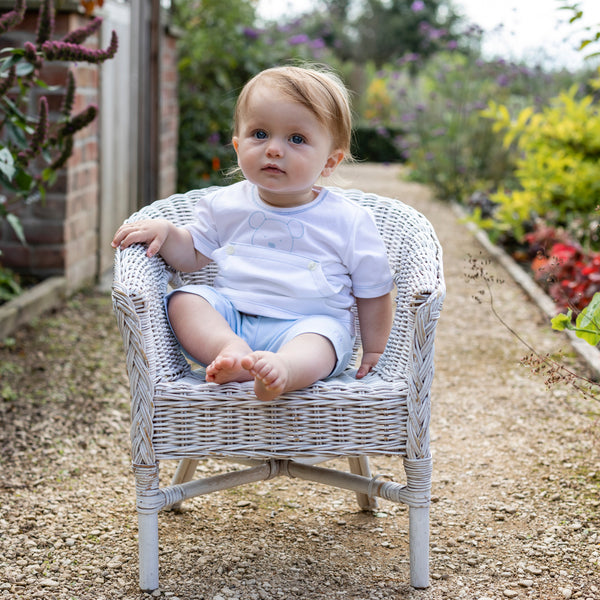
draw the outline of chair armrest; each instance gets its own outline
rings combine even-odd
[[[128,351],[129,339],[139,339],[140,343],[133,348],[133,352],[139,352],[139,360],[136,364],[144,364],[152,380],[173,380],[179,378],[189,371],[189,366],[181,353],[179,345],[169,325],[164,306],[164,300],[170,280],[175,276],[159,255],[148,259],[145,246],[137,244],[126,249],[116,251],[113,284],[113,308],[120,317],[119,325]]]
[[[434,372],[434,345],[435,333],[445,295],[445,287],[442,265],[442,250],[432,229],[429,234],[425,231],[421,240],[421,233],[410,243],[399,268],[394,275],[397,288],[396,300],[397,306],[392,330],[386,349],[377,366],[378,373],[385,380],[391,382],[403,379],[407,384],[407,407],[408,415],[406,452],[409,459],[430,458],[429,442],[430,396]]]
[[[394,280],[396,287],[395,303],[396,307],[393,324],[386,349],[378,364],[377,369],[383,379],[391,381],[406,377],[411,372],[409,368],[414,358],[416,349],[420,353],[425,346],[432,346],[435,327],[426,326],[428,320],[436,322],[439,318],[445,294],[445,285],[442,264],[442,249],[430,224],[424,220],[423,228],[415,235],[402,241],[401,256],[395,260]],[[425,339],[424,335],[431,336],[431,344]],[[421,349],[415,348],[416,343]]]
[[[156,383],[160,380],[176,380],[189,372],[190,368],[182,354],[168,323],[164,307],[164,298],[171,275],[163,260],[157,256],[150,258],[146,257],[146,248],[140,244],[116,251],[112,292],[113,308],[122,337],[126,356],[126,364],[130,383],[131,405],[131,427],[132,455],[134,464],[154,465],[155,461],[151,440],[153,431],[154,393]]]

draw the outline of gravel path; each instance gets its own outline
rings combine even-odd
[[[567,364],[581,369],[562,336],[551,331],[546,320],[501,269],[489,261],[449,208],[432,200],[424,187],[400,182],[394,167],[359,165],[344,170],[347,185],[399,198],[423,211],[433,223],[444,248],[448,296],[438,330],[432,423],[434,465],[431,540],[431,587],[419,592],[408,586],[407,509],[383,501],[377,515],[359,513],[351,493],[281,478],[189,501],[183,514],[163,513],[160,518],[161,590],[154,595],[172,600],[339,599],[373,600],[504,599],[600,599],[600,454],[598,401],[581,398],[567,383],[558,383],[547,389],[542,375],[519,363],[528,351],[492,314],[489,295],[480,279],[471,280],[472,261],[497,281],[491,288],[495,307],[507,322],[540,352],[554,354],[564,345]],[[73,298],[58,312],[38,321],[0,346],[0,598],[131,600],[149,597],[137,590],[136,516],[128,446],[128,391],[120,342],[106,295],[91,291]],[[401,465],[386,457],[373,459],[373,472],[402,474]],[[210,461],[200,468],[215,473],[223,467]],[[175,465],[164,464],[161,475],[169,479]]]

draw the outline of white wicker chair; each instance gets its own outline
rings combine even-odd
[[[158,588],[158,511],[179,505],[184,499],[284,474],[355,491],[360,508],[375,509],[377,497],[409,505],[410,579],[413,587],[421,588],[429,586],[429,511],[432,464],[429,445],[430,391],[433,375],[434,334],[445,292],[440,245],[429,222],[420,213],[398,201],[352,190],[338,190],[371,210],[387,246],[390,262],[395,274],[397,306],[393,330],[375,373],[358,382],[350,374],[327,380],[267,403],[256,400],[251,383],[207,384],[198,373],[191,370],[168,326],[163,301],[168,284],[175,287],[188,282],[210,282],[214,274],[213,264],[194,274],[175,273],[158,257],[146,258],[144,246],[136,245],[116,253],[112,304],[124,342],[131,394],[131,421],[132,461],[136,482],[139,535],[140,586],[143,591]],[[190,221],[194,204],[209,189],[193,191],[153,203],[133,215],[130,220],[164,217],[180,225]],[[404,485],[371,477],[367,455],[396,455],[402,457],[407,481]],[[248,468],[199,480],[192,480],[199,458],[225,457]],[[159,460],[180,460],[171,486],[159,488]],[[348,457],[350,474],[314,464],[335,457]]]

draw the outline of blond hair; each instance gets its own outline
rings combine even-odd
[[[314,67],[281,66],[264,70],[252,78],[243,88],[237,100],[234,115],[234,136],[238,136],[240,124],[247,108],[251,93],[257,85],[268,84],[288,97],[309,109],[330,133],[334,150],[342,150],[348,159],[351,155],[352,118],[348,92],[340,78],[331,71]]]

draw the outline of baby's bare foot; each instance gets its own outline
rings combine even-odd
[[[241,361],[246,352],[240,352],[240,348],[225,348],[206,368],[206,381],[221,384],[232,382],[241,382],[253,380],[253,376],[241,365]]]
[[[254,390],[256,395],[260,400],[269,401],[274,399],[286,391],[288,391],[289,369],[284,359],[278,355],[274,353],[266,351],[256,351],[241,358],[241,366],[255,379]]]

